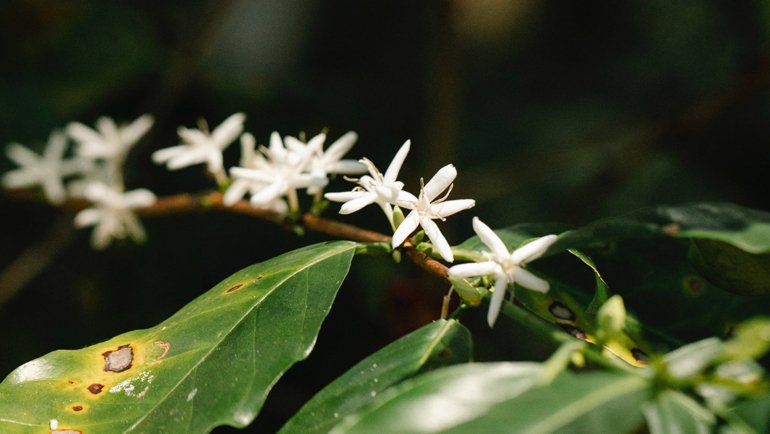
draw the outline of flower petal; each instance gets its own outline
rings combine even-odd
[[[6,155],[12,160],[20,166],[24,167],[29,166],[37,166],[40,156],[28,148],[18,143],[11,143],[6,148]]]
[[[325,158],[329,161],[336,161],[342,158],[355,144],[359,136],[354,131],[349,131],[332,143],[324,154]]]
[[[377,198],[375,194],[366,192],[360,192],[363,196],[351,200],[343,204],[340,209],[339,213],[344,215],[353,213],[375,202],[376,198]]]
[[[235,113],[223,121],[220,125],[215,128],[211,134],[211,140],[215,146],[222,150],[223,150],[228,146],[242,133],[246,116],[242,113]]]
[[[357,199],[364,195],[368,193],[363,191],[357,190],[352,191],[340,192],[333,192],[327,193],[323,196],[328,200],[336,202],[345,202]]]
[[[547,235],[532,241],[517,249],[511,254],[511,257],[514,262],[518,264],[524,264],[532,261],[538,258],[556,241],[558,237],[552,234],[553,235]]]
[[[424,187],[424,194],[430,203],[452,184],[457,175],[457,170],[451,163],[441,168]]]
[[[392,247],[395,248],[401,245],[410,234],[418,227],[419,223],[419,214],[415,211],[411,211],[401,223],[398,227],[393,235],[392,240]]]
[[[509,253],[507,247],[503,242],[491,228],[481,221],[478,217],[474,217],[472,222],[474,230],[481,240],[490,250],[493,255],[500,260],[508,257]]]
[[[424,217],[420,219],[420,224],[436,250],[438,251],[442,258],[448,262],[453,262],[454,258],[451,248],[445,237],[443,235],[435,222],[429,218]]]
[[[472,263],[468,263],[452,266],[448,271],[450,276],[459,278],[478,277],[490,274],[499,274],[502,270],[498,263],[491,261],[485,261],[487,262]]]
[[[75,227],[80,228],[97,224],[100,220],[103,213],[103,211],[97,208],[87,208],[77,213],[74,219],[74,223]]]
[[[158,150],[152,153],[152,161],[158,164],[164,164],[168,160],[184,152],[189,148],[187,145],[178,145]]]
[[[499,314],[506,291],[508,283],[506,277],[503,275],[498,275],[496,279],[494,287],[495,289],[491,298],[487,318],[488,325],[492,328],[494,325]]]
[[[251,186],[251,182],[247,180],[241,179],[236,179],[227,189],[223,197],[223,204],[226,206],[232,206],[244,197],[247,192]]]
[[[367,166],[357,161],[353,160],[343,160],[339,161],[335,161],[327,165],[326,169],[328,173],[336,174],[351,175],[359,174],[367,172]]]
[[[464,210],[469,209],[475,206],[475,200],[469,199],[461,199],[457,200],[450,200],[435,204],[430,204],[431,211],[440,218],[444,218]]]
[[[549,283],[545,280],[520,267],[518,267],[513,270],[514,281],[521,286],[534,291],[544,293],[549,291],[550,287]]]
[[[399,172],[406,157],[410,149],[411,141],[407,140],[402,146],[396,154],[387,169],[384,175],[384,180],[387,182],[395,182],[398,176]]]

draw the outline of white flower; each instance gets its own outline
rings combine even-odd
[[[368,169],[370,176],[363,176],[359,179],[353,181],[359,184],[350,192],[337,192],[324,194],[326,199],[338,202],[345,202],[341,207],[339,214],[349,214],[355,212],[372,203],[377,203],[385,213],[389,221],[393,226],[393,213],[391,204],[395,204],[404,184],[397,179],[401,167],[410,149],[411,141],[407,140],[395,155],[384,175],[378,170],[370,160],[364,158],[360,160]]]
[[[305,149],[312,154],[308,164],[308,172],[312,175],[318,178],[326,178],[331,174],[337,174],[350,175],[363,173],[367,171],[367,166],[361,162],[352,160],[342,160],[341,158],[350,150],[357,140],[357,133],[350,131],[332,143],[326,151],[322,151],[322,147],[327,135],[322,133],[315,136],[306,144],[302,143],[299,139],[289,136],[284,139],[287,148],[292,151],[302,153]],[[310,194],[315,194],[320,191],[320,187],[316,186],[311,186],[306,190]]]
[[[144,241],[146,236],[141,224],[131,209],[151,206],[156,200],[155,194],[146,189],[139,189],[127,192],[116,191],[105,184],[94,182],[85,188],[84,194],[87,199],[94,202],[95,206],[81,211],[75,216],[74,222],[76,227],[80,228],[88,226],[95,226],[92,236],[92,244],[95,249],[102,249],[107,247],[113,238],[123,239],[129,236],[138,242]]]
[[[66,136],[60,131],[56,130],[51,133],[45,150],[41,156],[18,143],[12,143],[6,149],[7,156],[21,167],[3,175],[2,184],[8,188],[17,188],[41,185],[48,200],[52,203],[62,203],[67,196],[62,182],[62,178],[90,169],[89,161],[79,158],[75,158],[67,160],[63,159],[67,142]]]
[[[206,162],[208,171],[216,175],[224,175],[222,152],[240,135],[244,127],[245,117],[244,113],[237,113],[230,116],[211,132],[183,127],[178,128],[178,134],[182,140],[182,144],[155,151],[152,155],[153,161],[157,164],[165,164],[170,171]]]
[[[550,289],[548,282],[535,275],[523,268],[528,263],[540,257],[557,239],[557,235],[547,235],[530,242],[510,253],[501,239],[485,224],[474,216],[473,223],[474,230],[484,244],[489,248],[490,252],[483,252],[488,261],[456,265],[449,269],[450,276],[460,278],[476,277],[492,274],[495,280],[494,290],[487,317],[488,324],[492,327],[497,319],[507,287],[515,282],[525,288],[544,293]]]
[[[457,172],[454,166],[450,164],[440,169],[428,183],[422,186],[418,198],[407,192],[401,192],[396,203],[401,207],[412,210],[396,230],[392,239],[393,248],[402,244],[405,240],[417,227],[421,226],[433,245],[447,262],[453,262],[454,258],[450,246],[433,219],[439,219],[443,220],[447,217],[463,210],[473,207],[475,203],[473,199],[445,200],[451,190],[452,181],[457,177]],[[436,199],[448,187],[450,191],[443,197]]]
[[[78,145],[76,152],[80,156],[92,159],[101,159],[122,161],[132,146],[149,130],[153,123],[153,116],[145,114],[127,125],[118,127],[112,119],[105,117],[99,118],[96,123],[96,130],[77,122],[70,123],[67,127],[67,133]]]
[[[234,167],[230,169],[230,173],[235,179],[234,185],[239,179],[249,183],[239,183],[237,188],[227,192],[225,204],[233,205],[248,189],[252,192],[251,199],[252,205],[262,207],[271,207],[281,197],[288,194],[290,201],[296,202],[296,189],[314,186],[323,187],[329,181],[325,178],[319,178],[305,172],[304,169],[312,155],[307,148],[296,152],[287,149],[277,132],[272,132],[269,148],[260,147],[260,151],[268,158],[256,158],[252,163],[252,167]],[[292,209],[297,209],[297,204],[292,203]]]

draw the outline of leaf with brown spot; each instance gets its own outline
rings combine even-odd
[[[228,278],[190,303],[164,322],[149,329],[132,331],[96,345],[78,350],[59,350],[20,366],[0,384],[0,433],[50,432],[52,420],[56,420],[59,432],[75,429],[88,433],[145,432],[207,432],[219,425],[246,426],[255,418],[272,386],[292,364],[307,357],[313,347],[320,327],[349,268],[356,246],[350,242],[335,242],[309,246],[247,268]],[[238,290],[223,296],[226,289],[241,285]]]

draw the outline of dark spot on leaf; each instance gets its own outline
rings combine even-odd
[[[693,295],[698,295],[702,293],[705,286],[703,281],[699,278],[695,276],[686,276],[683,281],[684,290]]]
[[[451,355],[451,351],[447,348],[444,348],[439,351],[438,356],[440,358],[446,358],[450,356]]]
[[[631,353],[635,360],[640,363],[647,364],[649,361],[649,357],[645,352],[640,349],[636,348],[632,348],[634,349],[631,349]]]
[[[678,224],[674,223],[663,226],[661,229],[661,232],[666,235],[672,237],[677,237],[679,234],[681,230],[681,226]]]
[[[73,411],[78,412],[82,411],[83,410],[83,406],[81,405],[74,405],[71,407]]]
[[[264,276],[264,275],[260,273],[261,274],[258,274],[256,278],[258,279],[258,280],[263,278]]]
[[[552,315],[559,319],[566,320],[574,321],[576,317],[574,313],[568,307],[561,303],[556,301],[551,304],[548,308]]]
[[[583,340],[586,340],[586,334],[580,329],[571,325],[567,324],[559,324],[559,325],[562,329],[576,338]]]
[[[236,291],[242,287],[243,285],[243,283],[239,283],[229,288],[224,292],[227,293],[231,293]]]
[[[133,359],[133,350],[129,344],[119,346],[117,350],[111,351],[107,351],[101,354],[104,356],[105,362],[104,370],[119,373],[127,370],[131,367]]]
[[[163,359],[168,353],[170,349],[170,344],[169,342],[161,341],[158,341],[154,342],[155,345],[163,350],[163,353],[155,359],[155,363]]]
[[[68,380],[67,383],[71,385],[75,384],[75,381],[73,380]]]
[[[87,387],[88,391],[92,393],[93,394],[99,394],[103,390],[104,386],[103,384],[95,383],[93,383]]]

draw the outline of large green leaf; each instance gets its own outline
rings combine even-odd
[[[472,354],[472,344],[470,334],[466,328],[455,320],[439,320],[425,326],[394,342],[361,361],[317,394],[281,429],[280,433],[326,433],[344,417],[360,410],[372,402],[372,398],[380,394],[389,387],[426,370],[450,364],[468,362]]]
[[[440,369],[409,380],[387,392],[373,405],[360,413],[346,419],[331,432],[338,433],[460,433],[509,432],[543,433],[562,432],[587,433],[610,432],[624,433],[638,425],[642,419],[639,407],[647,397],[647,381],[627,374],[598,372],[578,375],[563,371],[552,383],[544,384],[543,364],[504,362],[497,363],[469,364]]]
[[[356,245],[347,241],[309,246],[247,268],[228,278],[190,303],[164,322],[150,329],[133,331],[80,350],[59,350],[20,366],[0,384],[0,433],[43,432],[72,429],[88,433],[143,432],[207,432],[215,426],[226,424],[242,427],[254,420],[272,386],[291,365],[307,356],[314,345],[318,331],[349,268]]]

